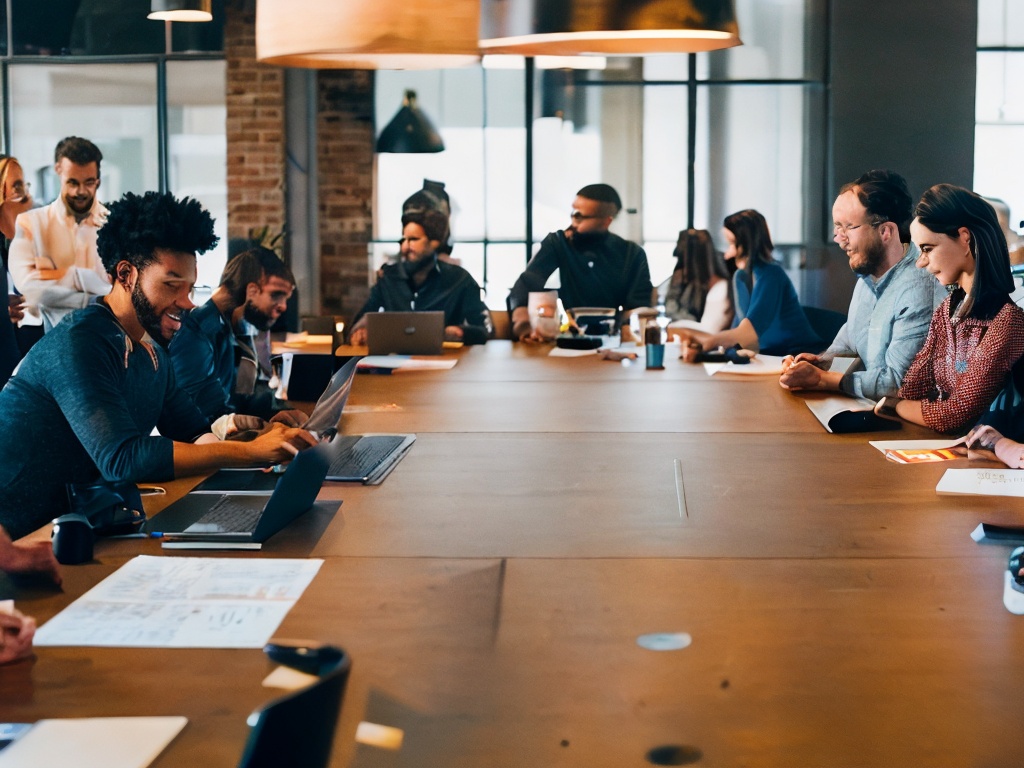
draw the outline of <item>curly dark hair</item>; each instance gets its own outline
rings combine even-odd
[[[97,247],[99,255],[107,272],[114,276],[117,263],[124,260],[141,270],[156,259],[155,249],[163,249],[193,253],[203,253],[213,248],[219,239],[214,233],[214,221],[208,212],[193,198],[176,199],[172,194],[150,191],[141,196],[128,192],[118,201],[109,204],[110,213],[98,233]]]

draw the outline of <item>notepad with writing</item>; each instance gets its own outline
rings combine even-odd
[[[885,419],[876,415],[873,411],[875,403],[868,398],[852,398],[840,396],[833,396],[819,399],[809,399],[805,401],[807,406],[828,432],[837,434],[848,433],[898,430],[902,426],[901,422]]]
[[[947,469],[936,488],[937,493],[946,494],[990,495],[995,496],[1024,497],[1024,470],[1004,469]]]

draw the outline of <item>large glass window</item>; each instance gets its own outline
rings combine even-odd
[[[216,232],[221,239],[217,248],[198,259],[198,286],[217,286],[227,257],[227,190],[226,169],[227,147],[225,129],[226,107],[224,102],[226,67],[223,60],[168,61],[167,69],[168,189],[179,197],[194,197],[214,216]]]
[[[1024,186],[1020,183],[1024,175],[1024,93],[1019,86],[1024,80],[1024,5],[1016,0],[979,0],[976,111],[975,164],[974,188],[979,194],[1003,200],[1009,208],[1008,226],[1016,232],[1024,228]],[[1024,261],[1024,248],[1013,254],[1013,261]]]
[[[12,151],[19,159],[27,176],[33,182],[33,193],[38,203],[48,203],[58,196],[58,181],[53,169],[53,151],[59,140],[72,134],[88,138],[100,148],[104,156],[101,168],[102,185],[98,195],[101,200],[115,200],[127,191],[141,192],[159,188],[156,64],[143,64],[74,64],[70,65],[12,64],[9,69],[12,140]]]
[[[611,230],[646,247],[655,283],[669,276],[675,261],[672,255],[679,231],[691,225],[710,229],[717,240],[724,215],[749,206],[764,212],[782,256],[799,253],[808,238],[804,211],[805,179],[824,177],[817,145],[823,141],[824,59],[825,0],[739,0],[736,4],[744,47],[705,54],[574,60],[575,70],[547,69],[545,60],[535,60],[530,127],[525,126],[525,65],[519,57],[499,57],[507,70],[481,69],[425,73],[377,73],[378,132],[398,109],[404,87],[417,89],[420,105],[440,128],[447,150],[437,155],[380,155],[378,164],[375,261],[395,252],[401,201],[420,186],[424,177],[445,181],[453,203],[454,256],[466,253],[465,265],[486,288],[488,305],[499,309],[528,255],[548,232],[566,227],[574,193],[587,183],[604,182],[617,187],[625,206]],[[526,190],[527,142],[532,146],[532,185]],[[528,235],[524,215],[529,198],[533,225]],[[483,250],[466,247],[482,240]]]

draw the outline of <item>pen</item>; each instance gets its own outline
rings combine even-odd
[[[138,533],[134,533],[108,536],[103,538],[112,539],[133,539],[156,538],[161,538],[165,535],[161,532],[151,532],[145,533],[142,532]]]

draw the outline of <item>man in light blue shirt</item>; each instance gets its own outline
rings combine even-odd
[[[910,239],[909,230],[913,203],[905,179],[889,170],[872,170],[842,188],[833,206],[834,238],[848,256],[850,267],[858,276],[846,323],[827,350],[820,355],[805,353],[784,359],[780,384],[787,389],[837,390],[852,396],[876,399],[895,394],[907,369],[926,339],[932,314],[946,293],[934,276],[915,266],[920,253]],[[826,370],[835,357],[858,357],[860,362],[843,373]]]

